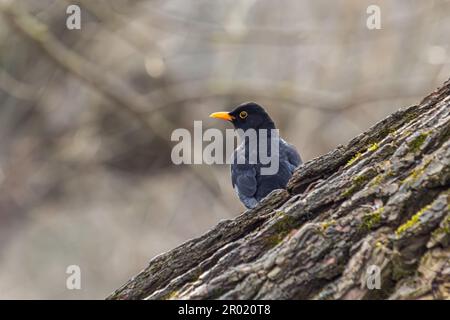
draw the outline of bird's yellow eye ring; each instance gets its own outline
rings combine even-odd
[[[243,111],[239,113],[239,117],[242,119],[245,119],[248,115],[249,114],[245,111]]]

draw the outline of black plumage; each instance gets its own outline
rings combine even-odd
[[[284,189],[287,183],[294,171],[302,162],[300,156],[295,147],[285,141],[271,130],[276,128],[274,123],[265,110],[258,104],[251,102],[240,105],[230,112],[220,112],[211,114],[211,117],[223,119],[232,122],[235,129],[240,129],[243,138],[240,145],[233,153],[231,168],[231,174],[232,184],[239,198],[247,208],[253,208],[267,195],[272,191],[276,189]],[[254,144],[250,143],[249,139],[245,134],[248,129],[262,130],[266,130],[267,136],[268,155],[276,157],[278,161],[278,172],[268,175],[261,174],[261,169],[269,166],[262,163],[260,156],[259,143]],[[279,147],[279,152],[272,153],[271,147],[271,139],[277,139]],[[250,163],[249,159],[254,152],[257,159],[255,163]],[[263,152],[267,152],[264,148]]]

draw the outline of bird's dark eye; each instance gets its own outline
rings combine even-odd
[[[239,113],[239,117],[242,119],[245,119],[248,115],[249,114],[245,111],[243,111]]]

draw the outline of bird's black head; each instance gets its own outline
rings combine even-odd
[[[217,112],[210,115],[210,117],[231,121],[236,129],[241,129],[245,131],[248,129],[275,129],[274,123],[263,107],[253,102],[248,102],[240,105],[230,112]]]

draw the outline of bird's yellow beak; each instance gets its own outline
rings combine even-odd
[[[224,120],[230,121],[234,120],[234,117],[232,116],[227,112],[215,112],[211,114],[210,113],[209,117],[214,118],[216,118]]]

